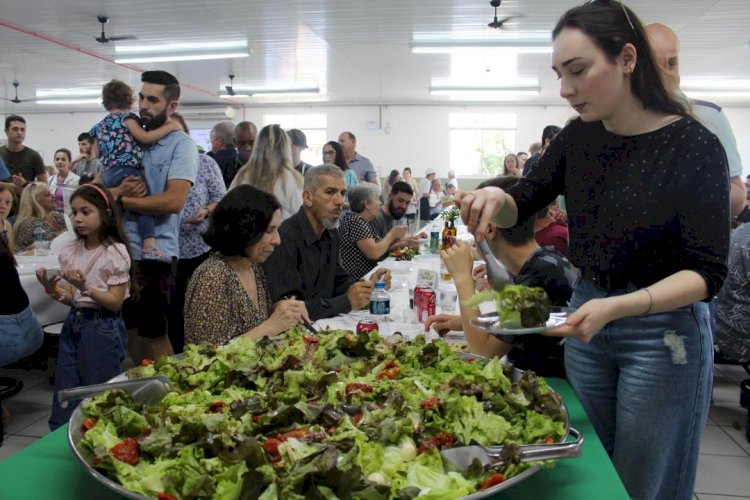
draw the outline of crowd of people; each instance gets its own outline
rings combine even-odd
[[[0,351],[0,366],[38,349],[41,335],[15,271],[14,251],[30,249],[39,226],[48,240],[67,230],[63,213],[69,213],[74,236],[59,252],[60,273],[38,270],[38,278],[51,298],[71,307],[62,332],[55,385],[57,390],[106,381],[117,373],[127,353],[134,363],[181,351],[185,342],[220,344],[243,334],[255,339],[277,335],[296,325],[366,307],[378,280],[390,285],[390,271],[377,265],[395,247],[419,247],[418,236],[407,234],[406,220],[434,218],[453,202],[476,239],[486,238],[517,284],[544,287],[552,303],[574,309],[566,324],[544,336],[491,337],[470,324],[480,311],[465,304],[485,270],[474,266],[475,252],[463,242],[443,251],[441,256],[457,287],[461,314],[432,316],[425,325],[440,332],[463,329],[470,351],[486,356],[506,356],[518,367],[569,379],[631,496],[639,498],[690,498],[711,391],[713,342],[708,303],[718,294],[719,338],[735,356],[748,358],[748,344],[733,340],[732,332],[746,330],[748,312],[738,319],[736,303],[750,310],[746,266],[749,237],[744,225],[730,238],[730,218],[748,207],[735,142],[721,109],[706,103],[690,101],[678,92],[678,41],[663,25],[643,26],[633,11],[615,0],[596,0],[565,12],[553,31],[553,69],[560,78],[561,95],[579,115],[564,127],[545,126],[538,149],[505,156],[502,176],[485,181],[472,191],[460,191],[454,172],[448,172],[445,187],[432,167],[418,183],[409,168],[391,171],[381,183],[372,162],[357,151],[357,138],[348,130],[324,145],[320,166],[300,160],[308,141],[301,130],[222,121],[211,129],[211,152],[199,152],[177,110],[181,87],[174,76],[164,71],[144,71],[138,95],[139,114],[131,113],[133,90],[114,80],[102,89],[107,116],[79,138],[80,154],[75,160],[66,148],[54,152],[57,174],[48,179],[40,155],[24,145],[25,119],[11,115],[4,123],[9,145],[0,149],[8,174],[0,186],[0,275],[12,288],[11,300],[0,303],[0,318],[17,317],[16,330],[24,332],[11,349]],[[54,398],[50,427],[55,428],[66,421],[74,407],[63,408]]]

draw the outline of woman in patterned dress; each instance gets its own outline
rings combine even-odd
[[[223,344],[235,337],[245,335],[254,339],[277,335],[296,325],[310,320],[303,301],[281,300],[272,305],[266,277],[261,265],[273,252],[280,243],[278,230],[281,223],[281,210],[278,199],[248,184],[235,187],[219,202],[212,216],[210,226],[204,238],[215,252],[196,269],[189,283],[185,300],[185,341],[193,343]]]

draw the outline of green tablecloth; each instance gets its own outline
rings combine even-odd
[[[63,427],[39,440],[32,445],[0,463],[0,500],[79,500],[86,499],[105,500],[121,498],[111,492],[88,475],[85,469],[78,463],[68,446],[67,439],[67,427]],[[542,470],[523,482],[497,495],[497,499],[556,499],[571,499],[580,500],[605,498],[612,500],[628,498],[623,486],[571,387],[564,381],[552,379],[548,382],[563,398],[569,410],[572,426],[581,431],[585,438],[582,457],[562,460],[552,469]]]

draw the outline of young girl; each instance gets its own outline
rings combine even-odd
[[[134,102],[132,89],[122,81],[113,80],[103,86],[102,95],[102,103],[109,113],[106,117],[92,128],[89,133],[95,141],[103,167],[102,180],[106,187],[116,187],[128,176],[143,177],[142,152],[139,143],[152,144],[174,131],[181,130],[177,123],[170,121],[163,126],[150,131],[143,130],[139,118],[129,110]],[[139,231],[142,241],[142,251],[143,259],[170,260],[156,246],[154,227],[154,216],[143,214],[137,214]]]
[[[124,358],[127,339],[125,326],[120,312],[122,304],[129,294],[131,260],[125,235],[112,196],[102,185],[86,184],[76,190],[71,197],[72,220],[77,238],[62,248],[59,255],[60,276],[49,276],[44,268],[37,270],[37,278],[51,297],[71,307],[62,331],[55,384],[57,391],[82,385],[102,383],[120,373],[120,364]],[[64,409],[59,403],[55,393],[49,425],[53,430],[67,422],[76,405],[70,404]]]

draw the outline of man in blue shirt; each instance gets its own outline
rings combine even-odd
[[[730,179],[730,211],[732,216],[738,215],[743,209],[745,205],[745,190],[741,177],[743,169],[735,138],[728,120],[719,106],[711,102],[689,99],[680,92],[679,55],[679,40],[674,32],[664,24],[654,23],[646,27],[656,62],[661,72],[661,76],[667,90],[677,93],[680,97],[689,103],[693,114],[708,130],[717,136],[726,153]]]
[[[143,148],[143,159],[145,183],[138,177],[127,177],[118,188],[112,190],[124,209],[156,215],[155,234],[158,247],[172,259],[172,263],[159,261],[142,260],[140,239],[136,219],[125,220],[125,231],[130,241],[135,275],[139,288],[139,298],[132,305],[138,335],[132,335],[129,344],[130,356],[137,365],[144,359],[157,359],[161,354],[171,355],[173,351],[167,333],[167,317],[176,260],[179,255],[179,217],[197,173],[199,158],[196,146],[190,137],[182,132],[172,132],[151,146]],[[142,74],[142,85],[139,95],[140,118],[146,128],[152,130],[163,126],[176,110],[180,93],[179,81],[172,75],[163,71],[147,71]]]
[[[377,173],[371,161],[365,157],[356,152],[356,138],[353,133],[346,131],[340,134],[339,138],[339,142],[342,147],[347,165],[357,174],[359,181],[364,181],[377,183]]]

